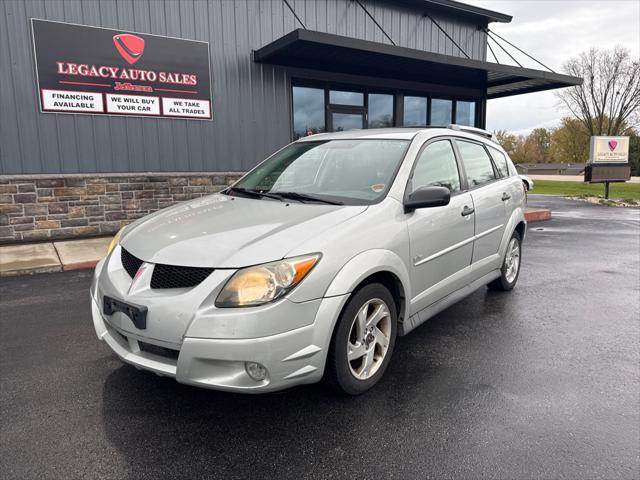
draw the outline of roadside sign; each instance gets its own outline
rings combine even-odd
[[[628,161],[629,143],[629,137],[592,136],[590,142],[590,156],[584,172],[584,181],[591,183],[604,183],[605,187],[605,198],[609,199],[609,184],[616,182],[625,182],[629,180],[631,171]]]
[[[590,143],[590,152],[589,163],[599,164],[600,163],[628,163],[629,149],[629,136],[623,136],[616,137],[606,136],[592,136]]]
[[[212,120],[211,93],[211,81],[208,42],[189,40],[45,20],[31,19],[40,106],[41,112],[197,119]]]

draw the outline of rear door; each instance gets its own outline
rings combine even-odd
[[[501,240],[504,233],[506,221],[506,209],[505,204],[510,198],[509,194],[505,191],[506,183],[500,179],[485,146],[480,142],[476,142],[469,140],[456,139],[455,143],[465,169],[468,185],[473,201],[473,207],[475,211],[475,238],[472,257],[472,262],[477,268],[480,276],[495,268],[495,264],[498,260],[498,252]]]
[[[473,206],[471,195],[463,190],[464,182],[455,155],[451,139],[436,139],[426,144],[418,155],[406,191],[407,195],[418,189],[430,186],[442,186],[451,190],[451,199],[448,205],[440,207],[418,209],[408,215],[407,220],[409,234],[412,265],[411,273],[412,287],[412,309],[415,313],[460,287],[456,274],[471,264],[474,231]]]

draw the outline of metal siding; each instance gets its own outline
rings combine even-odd
[[[8,0],[0,7],[0,120],[0,173],[75,173],[145,171],[244,171],[290,140],[290,86],[286,71],[281,67],[253,63],[250,52],[301,26],[281,0],[68,0]],[[32,17],[208,41],[210,45],[213,121],[138,118],[40,113],[36,89],[30,21]],[[397,45],[459,56],[463,54],[421,12],[383,0],[360,0]],[[309,29],[385,43],[391,43],[356,2],[349,0],[289,0],[297,14]],[[476,23],[440,13],[432,13],[433,18],[474,58],[484,60],[486,52],[485,36]]]

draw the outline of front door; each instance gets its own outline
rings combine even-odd
[[[426,145],[418,156],[408,187],[408,193],[429,186],[445,186],[451,191],[451,200],[448,206],[418,209],[409,215],[407,220],[410,240],[412,293],[411,315],[419,311],[464,285],[464,273],[459,273],[471,264],[474,234],[474,219],[472,198],[469,193],[461,191],[462,182],[451,141],[447,139],[433,141]]]

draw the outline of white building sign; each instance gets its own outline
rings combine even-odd
[[[590,163],[628,163],[629,147],[629,137],[592,136],[590,144]]]

